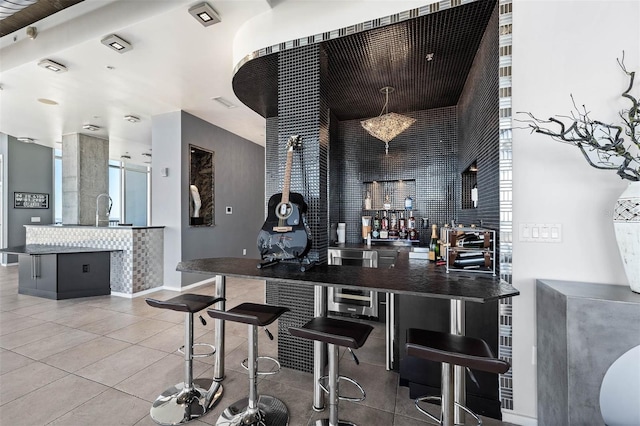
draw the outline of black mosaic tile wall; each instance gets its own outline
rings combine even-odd
[[[477,179],[479,198],[477,208],[459,210],[458,221],[465,224],[482,222],[483,226],[498,230],[500,225],[499,184],[499,43],[499,32],[495,30],[485,32],[462,94],[458,102],[459,143],[458,154],[458,173],[462,173],[475,160],[478,166]],[[498,8],[496,7],[488,25],[490,29],[498,28]]]
[[[455,106],[404,114],[417,120],[412,126],[389,143],[389,153],[385,155],[385,146],[383,142],[371,136],[361,127],[360,120],[339,122],[339,135],[337,140],[332,140],[330,160],[331,169],[339,174],[339,182],[334,186],[340,190],[340,195],[332,195],[332,202],[337,198],[341,201],[337,209],[332,203],[331,224],[346,222],[346,242],[351,243],[361,243],[361,221],[364,190],[363,182],[399,180],[415,180],[416,192],[413,196],[414,216],[418,222],[421,243],[425,243],[430,236],[429,226],[434,223],[441,225],[450,220],[455,214],[456,157],[458,126]],[[404,194],[392,194],[392,205],[403,205]],[[421,218],[429,219],[422,227]]]
[[[302,138],[302,146],[294,151],[291,175],[291,191],[301,193],[307,202],[308,210],[306,217],[312,236],[312,247],[308,255],[311,261],[326,262],[328,242],[328,178],[327,171],[329,140],[329,120],[325,94],[321,92],[322,79],[326,77],[326,60],[319,44],[279,53],[278,93],[278,119],[267,119],[266,160],[266,199],[281,191],[287,156],[287,142],[290,136],[299,134]],[[288,333],[288,326],[303,324],[314,316],[313,305],[313,288],[294,288],[289,285],[278,285],[267,282],[267,302],[289,307],[294,311],[281,318],[279,324],[278,358],[283,366],[304,371],[312,371],[312,346],[302,342]]]

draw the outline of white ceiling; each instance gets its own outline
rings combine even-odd
[[[269,10],[274,1],[258,0],[209,1],[223,19],[221,23],[205,28],[188,13],[188,8],[200,1],[172,0],[87,0],[34,24],[40,34],[33,40],[27,39],[25,28],[0,39],[0,132],[17,137],[28,137],[43,145],[58,148],[63,134],[84,133],[108,138],[110,142],[110,157],[116,159],[127,152],[137,164],[149,160],[141,154],[151,152],[151,116],[183,110],[260,145],[264,145],[265,120],[240,102],[234,95],[231,84],[233,66],[232,49],[234,36],[239,27],[249,19]],[[113,32],[132,44],[133,50],[120,54],[101,44],[100,40]],[[55,73],[38,66],[37,62],[46,58],[64,64],[69,70],[64,73]],[[236,104],[237,108],[227,109],[210,98],[221,96]],[[94,132],[83,131],[82,126],[88,123],[101,126],[101,130]],[[123,117],[129,114],[140,117],[138,124],[125,121]],[[38,102],[39,97],[54,100],[59,105],[48,105]]]

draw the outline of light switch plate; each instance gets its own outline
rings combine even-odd
[[[558,243],[562,242],[562,225],[558,223],[519,223],[519,241],[524,242],[535,242]]]

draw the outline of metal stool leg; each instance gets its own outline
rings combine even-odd
[[[356,426],[355,424],[350,422],[339,420],[339,347],[333,344],[327,344],[328,354],[328,362],[329,366],[328,377],[329,394],[328,398],[329,412],[329,419],[320,419],[315,422],[315,426]]]
[[[258,394],[257,386],[258,330],[256,326],[248,325],[248,360],[247,360],[249,376],[249,396],[236,402],[224,410],[216,422],[216,426],[234,426],[238,425],[247,426],[287,426],[289,418],[288,410],[283,402],[276,398],[271,396]]]
[[[165,390],[154,402],[150,410],[150,415],[155,422],[164,425],[176,425],[188,422],[205,414],[218,400],[216,393],[212,387],[213,379],[193,379],[193,314],[187,312],[185,322],[185,342],[184,349],[185,371],[185,381],[177,384]]]

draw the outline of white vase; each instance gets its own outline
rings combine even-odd
[[[624,266],[627,277],[632,291],[640,293],[640,181],[630,183],[617,200],[614,210],[614,228],[617,242]]]

